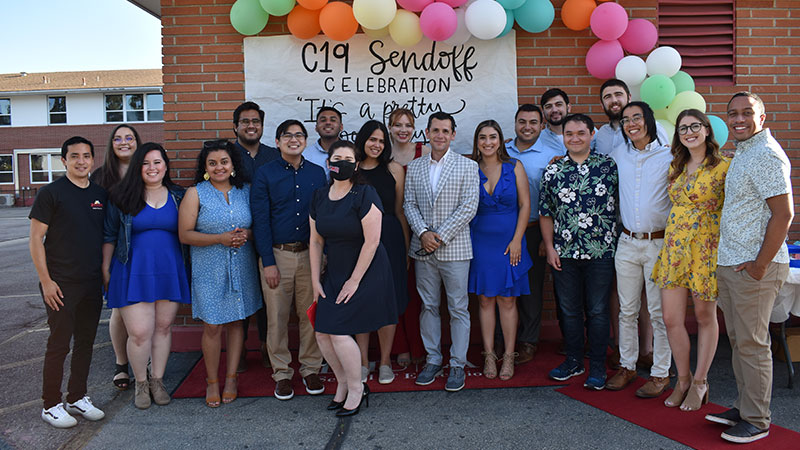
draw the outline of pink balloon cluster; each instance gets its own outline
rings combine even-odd
[[[618,62],[624,58],[626,51],[633,54],[642,54],[647,52],[655,46],[657,39],[657,30],[651,22],[643,19],[637,19],[629,20],[626,10],[618,3],[608,2],[595,7],[590,18],[590,26],[593,34],[601,40],[591,46],[586,55],[586,66],[590,74],[595,77],[603,80],[615,77],[615,72]]]

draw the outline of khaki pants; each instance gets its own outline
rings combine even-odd
[[[733,266],[717,266],[719,293],[718,303],[723,313],[732,350],[732,365],[737,384],[738,394],[734,407],[739,409],[741,418],[758,428],[765,429],[770,425],[770,406],[772,387],[772,358],[770,346],[769,321],[775,299],[788,274],[788,264],[770,263],[762,280],[755,280],[744,270],[735,273]]]
[[[296,253],[285,250],[272,249],[281,278],[278,286],[274,289],[269,288],[264,280],[262,287],[266,306],[267,322],[267,350],[273,370],[272,378],[276,381],[293,378],[294,370],[289,367],[291,356],[288,346],[288,324],[293,299],[296,306],[296,313],[299,319],[299,332],[300,344],[299,351],[300,373],[302,377],[318,373],[321,367],[322,355],[317,345],[314,330],[309,321],[306,312],[313,300],[309,254],[308,250]]]

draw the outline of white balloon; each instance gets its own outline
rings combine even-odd
[[[667,46],[658,47],[649,54],[646,61],[647,69],[647,73],[650,75],[654,75],[658,74],[670,77],[674,76],[680,69],[682,64],[682,59],[678,51],[671,47]]]
[[[386,27],[392,22],[397,10],[397,5],[395,0],[354,0],[352,6],[354,17],[361,26],[371,29],[380,29]]]
[[[647,75],[647,66],[644,60],[637,56],[630,55],[623,58],[616,64],[615,73],[616,78],[625,82],[629,86],[640,85],[645,79]]]
[[[501,4],[494,0],[477,0],[466,9],[465,16],[465,23],[467,28],[472,35],[479,39],[486,40],[493,39],[499,35],[504,29],[506,24],[506,15],[505,10]]]
[[[444,41],[445,44],[453,46],[458,46],[463,44],[467,42],[472,35],[466,25],[465,20],[465,15],[466,7],[459,7],[455,9],[458,20],[458,25],[457,29],[453,35],[448,39]]]

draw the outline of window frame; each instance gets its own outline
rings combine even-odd
[[[48,103],[47,107],[48,111],[48,125],[68,125],[67,104],[67,95],[55,95],[53,96],[48,96],[47,99]],[[63,111],[57,111],[55,112],[51,110],[55,105],[55,103],[50,104],[54,99],[58,99],[63,97]],[[53,115],[63,116],[63,122],[53,122]]]
[[[108,93],[104,95],[104,121],[109,124],[118,123],[134,123],[163,122],[163,93],[159,92],[122,92],[118,93]],[[121,97],[121,109],[108,109],[108,98],[117,96]],[[142,105],[141,109],[130,108],[130,96],[141,96]],[[161,96],[160,109],[156,109],[150,105],[154,101],[147,98],[154,95]],[[109,120],[109,114],[121,114],[121,120]],[[144,119],[134,119],[129,116],[138,113],[140,113]],[[152,119],[151,115],[158,117]]]
[[[28,153],[29,184],[48,184],[56,180],[58,178],[53,176],[52,157],[56,157],[60,162],[61,156],[60,150],[52,150],[50,151],[41,151]],[[32,158],[35,156],[42,156],[46,157],[47,163],[47,169],[37,170],[33,170]],[[49,176],[47,181],[35,181],[33,175],[35,173],[45,173]],[[67,170],[63,170],[64,173],[58,176],[64,176]],[[56,171],[56,173],[61,173],[62,171]]]
[[[11,180],[7,182],[0,181],[0,185],[14,185],[14,154],[0,154],[0,159],[7,157],[9,158],[9,164],[10,170],[2,170],[2,165],[0,165],[0,175],[7,173],[11,175]]]
[[[0,110],[0,117],[8,117],[8,123],[6,124],[0,123],[0,126],[10,126],[12,125],[11,102],[11,98],[7,98],[3,97],[4,98],[0,98],[0,101],[8,101],[8,114],[2,113],[2,110]]]

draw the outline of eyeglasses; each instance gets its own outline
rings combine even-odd
[[[117,136],[113,138],[113,143],[118,144],[122,143],[123,141],[127,143],[129,143],[133,141],[134,140],[134,136],[128,135],[127,136],[121,137]]]
[[[292,140],[292,138],[297,139],[295,140],[301,141],[305,139],[306,135],[301,132],[300,132],[292,134],[293,133],[285,133],[279,136],[282,141],[288,142]]]
[[[239,120],[239,125],[250,126],[251,124],[255,126],[261,125],[262,121],[259,119],[249,119],[245,118]]]
[[[699,132],[704,126],[702,123],[696,122],[689,125],[683,125],[677,128],[678,135],[686,135],[690,130],[693,134]]]
[[[221,150],[226,149],[229,144],[228,140],[222,139],[217,140],[203,141],[203,149],[212,150]]]
[[[622,126],[626,126],[629,123],[635,124],[639,124],[643,123],[644,120],[643,115],[639,114],[635,114],[629,118],[626,117],[621,119],[620,122]]]

